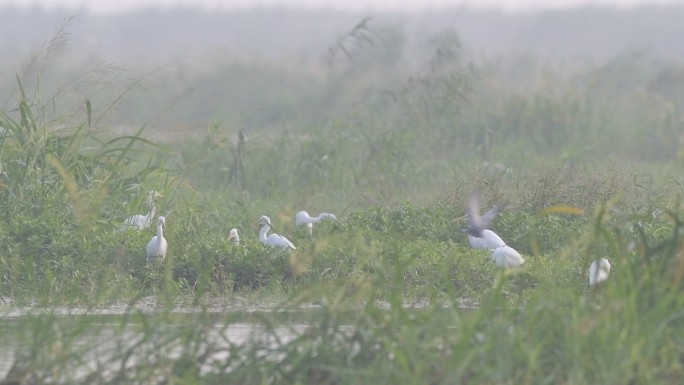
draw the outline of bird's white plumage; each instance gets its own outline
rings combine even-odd
[[[589,270],[589,281],[590,287],[601,283],[607,280],[611,267],[611,266],[608,260],[604,258],[600,258],[592,263]]]
[[[297,227],[301,225],[306,225],[307,228],[310,235],[312,234],[313,226],[314,223],[318,223],[323,220],[335,220],[337,219],[335,215],[331,213],[321,213],[315,217],[311,217],[307,211],[299,211],[295,216],[295,224]]]
[[[148,243],[146,248],[147,254],[147,262],[154,262],[158,260],[163,260],[166,254],[168,245],[166,240],[163,235],[163,230],[165,226],[165,217],[159,216],[158,220],[157,235],[152,238]]]
[[[228,240],[232,240],[232,241],[235,245],[239,245],[240,240],[237,229],[234,228],[229,231],[229,235]]]
[[[154,202],[154,198],[163,196],[155,191],[149,191],[146,197],[145,201],[149,209],[148,214],[144,215],[134,215],[130,217],[125,220],[121,230],[130,230],[135,229],[140,231],[145,229],[149,227],[155,215],[156,211],[156,207]]]
[[[497,248],[491,253],[491,257],[495,262],[497,266],[506,268],[519,266],[524,263],[524,259],[516,250],[509,246],[504,246]]]
[[[129,217],[124,223],[123,228],[127,229],[131,229],[143,230],[149,227],[152,219],[154,218],[156,211],[156,207],[153,205],[147,215],[140,215],[140,214]]]
[[[265,245],[269,247],[279,247],[285,249],[291,250],[295,250],[297,248],[288,239],[283,236],[279,234],[274,233],[267,236],[267,234],[271,227],[271,221],[269,217],[264,215],[265,216],[260,217],[257,223],[262,225],[259,235],[259,240]]]
[[[467,236],[469,245],[473,248],[480,249],[489,249],[494,250],[498,248],[506,245],[504,241],[495,233],[488,229],[486,229],[481,232],[482,237],[476,237],[469,234]]]

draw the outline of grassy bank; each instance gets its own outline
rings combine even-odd
[[[354,48],[329,67],[326,81],[313,81],[307,89],[317,102],[280,126],[246,128],[240,120],[202,122],[202,128],[179,138],[143,126],[129,135],[118,135],[105,119],[129,93],[127,88],[94,105],[89,96],[70,104],[65,101],[83,82],[74,81],[52,96],[42,94],[39,78],[17,78],[14,92],[0,115],[0,290],[6,313],[35,306],[48,314],[6,324],[5,345],[14,347],[6,383],[148,383],[166,380],[170,383],[536,383],[671,383],[682,376],[681,294],[683,273],[681,209],[682,161],[678,90],[654,81],[680,64],[640,69],[647,80],[631,88],[612,87],[615,67],[642,62],[643,58],[626,55],[601,68],[550,78],[546,86],[508,84],[497,66],[466,61],[457,36],[448,32],[431,41],[435,56],[425,59],[425,70],[408,77],[403,69],[381,71],[393,56],[355,40]],[[487,252],[470,249],[460,229],[465,223],[465,200],[473,188],[480,189],[484,206],[508,202],[492,227],[527,259],[521,269],[501,270],[493,264]],[[148,212],[143,199],[149,190],[158,191],[157,209],[167,220],[168,255],[162,264],[146,264],[145,247],[155,230],[120,231],[125,217]],[[269,215],[276,229],[292,240],[298,249],[288,254],[270,252],[257,239],[256,219]],[[334,211],[340,220],[317,225],[312,236],[293,226],[296,211]],[[131,308],[111,322],[87,315],[65,323],[55,309],[78,308],[90,313],[122,304]],[[594,291],[588,288],[587,270],[592,260],[606,256],[614,266],[608,283]],[[258,337],[245,346],[218,338],[243,321],[259,326]],[[93,368],[90,361],[104,332],[115,353]],[[239,247],[228,241],[228,230],[234,227],[242,233]],[[272,312],[247,314],[243,310],[268,303]],[[218,318],[210,311],[217,301],[230,310]],[[178,304],[196,312],[183,318],[172,313]],[[154,315],[135,309],[152,298]],[[129,346],[132,326],[141,339]],[[303,322],[298,312],[310,308]]]

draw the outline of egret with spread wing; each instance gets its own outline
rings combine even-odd
[[[495,250],[506,245],[504,241],[495,233],[488,228],[493,218],[504,208],[505,204],[499,204],[480,216],[480,209],[478,192],[474,192],[470,197],[467,205],[468,227],[462,229],[467,235],[470,246],[474,248],[487,248]]]

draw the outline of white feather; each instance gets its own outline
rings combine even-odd
[[[337,219],[335,215],[331,213],[321,213],[315,217],[311,217],[307,211],[301,211],[295,214],[295,224],[297,227],[301,225],[306,225],[309,234],[312,235],[313,225],[314,223],[318,223],[323,220],[329,219],[330,220],[335,220]]]
[[[152,190],[148,192],[145,201],[149,209],[148,214],[144,215],[139,214],[131,216],[125,220],[120,230],[131,230],[135,229],[139,231],[148,228],[154,218],[156,211],[155,203],[154,202],[154,198],[163,196],[157,192]]]
[[[590,286],[594,286],[599,284],[607,280],[610,272],[611,266],[608,260],[604,258],[600,258],[592,263],[589,270],[589,282]]]
[[[264,244],[269,247],[279,247],[285,249],[291,250],[295,250],[297,248],[288,239],[281,235],[274,233],[267,236],[268,231],[270,230],[271,224],[270,218],[267,216],[263,216],[259,219],[258,223],[263,224],[259,234],[259,240]]]
[[[491,257],[495,262],[497,266],[507,268],[520,266],[524,263],[524,259],[516,250],[509,246],[503,246],[496,249],[491,253]]]
[[[239,245],[240,240],[239,235],[237,231],[238,230],[234,228],[229,231],[229,235],[228,240],[232,240],[235,245]]]
[[[481,237],[476,237],[469,234],[467,236],[469,245],[473,248],[480,249],[489,249],[494,250],[498,248],[506,245],[504,241],[495,233],[489,229],[481,230]]]
[[[163,229],[165,226],[165,217],[159,216],[158,220],[157,235],[152,238],[148,243],[146,248],[147,254],[147,262],[154,262],[158,260],[163,260],[166,254],[168,246],[167,242],[163,235]]]

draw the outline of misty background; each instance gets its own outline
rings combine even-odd
[[[0,48],[7,57],[23,54],[38,44],[51,38],[64,19],[74,17],[70,27],[73,54],[126,62],[211,53],[272,60],[292,57],[319,59],[334,40],[363,18],[371,16],[402,31],[407,39],[420,39],[448,28],[453,28],[472,50],[491,56],[502,54],[527,54],[545,58],[566,58],[591,57],[601,61],[626,50],[643,49],[667,57],[680,57],[684,52],[680,39],[684,31],[684,5],[645,5],[631,8],[594,7],[588,6],[557,10],[544,10],[514,13],[462,7],[431,11],[370,13],[357,11],[297,9],[289,7],[258,8],[211,13],[191,8],[163,9],[151,7],[143,10],[112,14],[90,14],[84,11],[1,8]]]
[[[96,124],[119,133],[132,132],[143,126],[167,140],[206,130],[213,124],[252,134],[302,128],[351,117],[360,121],[368,111],[395,111],[394,117],[380,117],[380,127],[406,121],[405,110],[386,109],[388,101],[426,79],[426,74],[441,70],[460,77],[459,100],[451,100],[454,111],[438,116],[446,130],[467,130],[467,136],[445,142],[470,148],[491,148],[492,138],[520,137],[520,132],[534,131],[537,151],[550,147],[544,140],[576,144],[587,139],[579,125],[607,131],[586,151],[598,154],[607,143],[632,156],[676,157],[680,150],[682,119],[679,107],[684,99],[682,62],[684,27],[684,6],[666,5],[619,8],[586,6],[560,10],[542,10],[516,13],[461,7],[421,12],[368,12],[267,7],[212,13],[190,8],[162,9],[152,8],[110,15],[56,10],[0,8],[0,60],[0,94],[9,106],[16,97],[16,75],[29,90],[38,83],[46,96],[58,94],[62,110],[91,101],[93,110],[102,114]],[[642,113],[656,117],[664,126],[662,134],[643,133],[644,121],[631,129],[624,123],[644,105],[655,108]],[[578,116],[577,111],[564,111],[559,119],[554,106],[570,106],[587,104],[585,121],[565,121]],[[574,142],[545,135],[548,130],[577,131]],[[634,143],[618,146],[613,139],[625,133],[638,133]],[[548,109],[549,117],[524,111],[529,106]],[[650,150],[643,151],[644,139],[654,144]],[[434,114],[421,122],[435,124]],[[358,105],[365,105],[367,112],[359,112]]]

